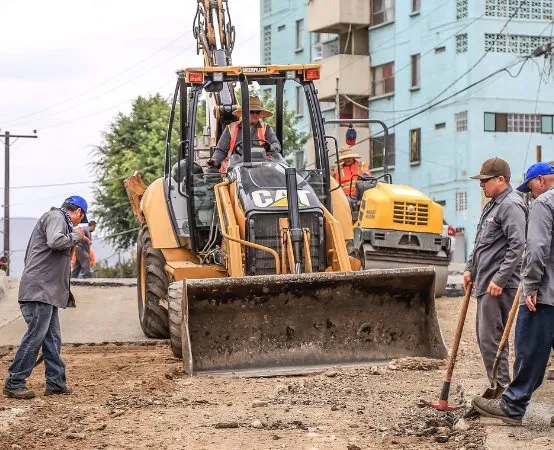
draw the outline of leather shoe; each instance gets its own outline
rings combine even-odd
[[[45,389],[44,394],[45,396],[56,395],[68,395],[73,393],[73,389],[70,387],[66,386],[64,389],[60,390],[51,390],[48,388]]]
[[[499,419],[506,423],[510,425],[522,425],[522,419],[515,418],[510,416],[506,413],[502,407],[501,399],[486,399],[480,396],[476,396],[472,401],[473,407],[480,413],[485,416],[494,418]]]
[[[31,399],[35,397],[35,392],[25,387],[13,389],[4,387],[3,389],[3,393],[6,397],[10,398],[23,399]]]

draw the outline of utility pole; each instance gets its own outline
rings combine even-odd
[[[4,186],[4,245],[3,249],[4,255],[8,257],[8,262],[6,270],[6,274],[9,275],[9,269],[11,261],[10,254],[10,208],[9,210],[10,200],[9,190],[10,184],[10,139],[14,137],[15,141],[20,138],[37,138],[36,130],[34,130],[34,135],[21,135],[11,134],[8,130],[4,134],[0,134],[5,140],[5,163]]]

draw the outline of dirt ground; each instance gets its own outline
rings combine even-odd
[[[152,342],[134,345],[124,344],[65,346],[63,352],[67,367],[68,380],[75,391],[71,396],[44,397],[43,365],[31,376],[29,386],[37,391],[39,397],[30,401],[19,401],[0,397],[0,449],[237,449],[409,449],[554,448],[554,429],[550,427],[549,418],[553,412],[554,382],[546,382],[533,400],[535,405],[523,427],[508,427],[487,419],[457,422],[461,413],[442,413],[418,406],[421,399],[438,400],[444,372],[445,361],[421,359],[402,359],[384,366],[346,369],[331,369],[316,375],[272,378],[202,377],[188,378],[182,374],[180,362],[174,359],[166,343]],[[474,336],[475,305],[472,301],[460,349],[458,366],[454,375],[450,403],[466,402],[487,387]],[[437,299],[440,322],[446,341],[450,347],[461,298]],[[14,348],[0,348],[0,378],[4,378],[14,353]]]

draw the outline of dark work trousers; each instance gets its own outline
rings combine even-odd
[[[92,278],[90,266],[90,254],[85,250],[77,247],[76,252],[76,263],[72,271],[71,276],[73,278],[78,278],[80,273],[83,272],[83,278]]]
[[[551,350],[554,349],[554,306],[537,304],[535,312],[529,311],[526,305],[520,305],[518,313],[515,334],[515,348],[514,379],[502,396],[502,406],[504,410],[510,417],[523,418],[533,392],[542,384],[547,366]]]
[[[477,340],[489,380],[491,382],[493,374],[492,371],[495,358],[505,325],[517,291],[516,289],[504,289],[501,296],[493,297],[487,294],[477,297],[477,313],[476,328]],[[508,358],[509,352],[509,345],[507,342],[499,364],[498,377],[498,383],[505,387],[510,383],[509,364]]]
[[[66,389],[66,382],[65,365],[60,355],[62,340],[58,312],[58,308],[46,303],[36,302],[24,302],[19,305],[28,328],[17,351],[13,362],[9,368],[5,387],[9,389],[16,389],[25,387],[25,382],[35,366],[39,351],[42,347],[45,366],[46,384],[48,389],[52,391],[60,391]]]

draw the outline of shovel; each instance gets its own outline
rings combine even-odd
[[[466,290],[461,311],[459,317],[453,344],[444,382],[438,403],[434,403],[423,400],[423,404],[440,411],[454,411],[465,407],[465,405],[461,405],[453,406],[448,404],[448,400],[451,381],[463,329],[471,296],[472,283],[469,283]]]
[[[496,399],[500,397],[505,388],[498,384],[498,374],[499,366],[502,354],[509,337],[510,332],[518,310],[521,291],[521,284],[520,284],[516,293],[503,333],[501,340],[499,344],[492,370],[492,375],[491,386],[487,388],[482,397],[486,399]],[[463,416],[466,418],[474,417],[480,413],[472,406],[470,410]]]

